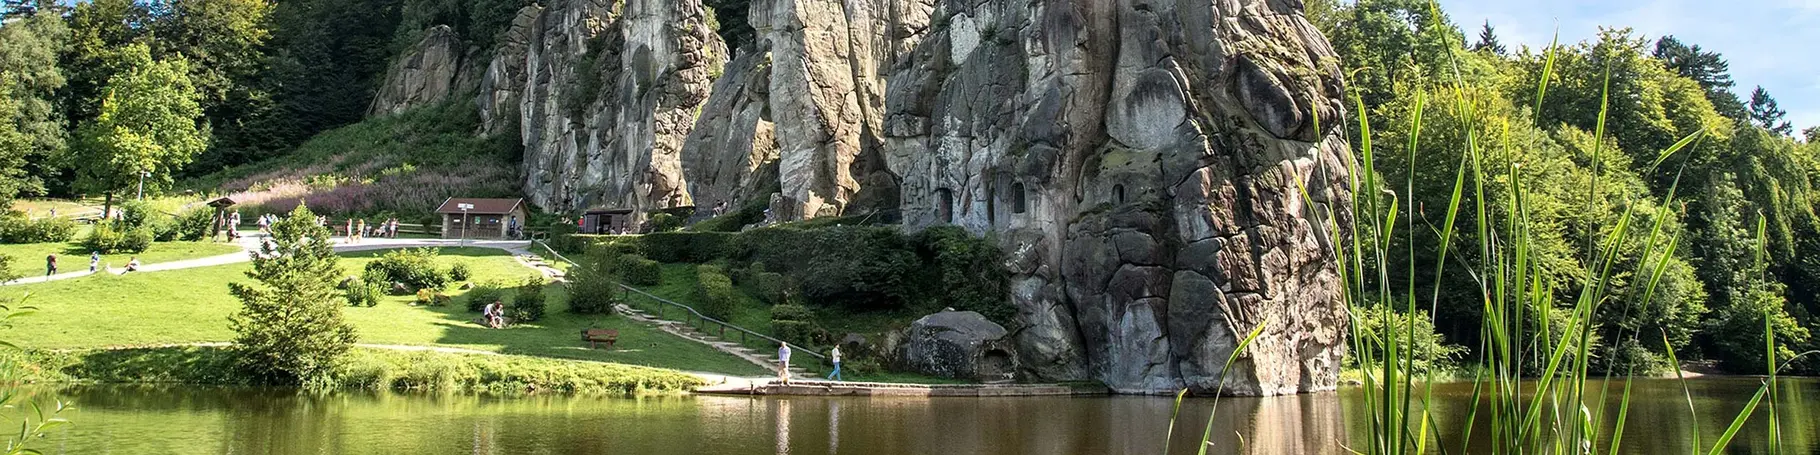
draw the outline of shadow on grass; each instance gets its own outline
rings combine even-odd
[[[53,369],[66,376],[90,381],[116,383],[175,383],[229,385],[243,384],[244,380],[235,371],[234,360],[227,347],[160,347],[113,349],[81,352],[63,352],[46,354],[39,364],[48,369]]]
[[[444,256],[477,257],[488,257],[511,256],[509,252],[501,249],[480,247],[433,247],[439,249],[439,255]],[[344,252],[338,253],[342,258],[376,258],[384,255],[385,253],[401,249],[409,249],[417,247],[401,247],[397,248],[390,248]]]

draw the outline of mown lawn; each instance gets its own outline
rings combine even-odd
[[[0,244],[0,255],[13,256],[16,270],[27,276],[43,273],[44,261],[47,255],[58,254],[60,273],[87,269],[90,252],[77,242],[64,243]],[[103,264],[110,264],[122,268],[132,257],[137,257],[142,265],[222,255],[243,251],[240,247],[231,243],[199,242],[154,242],[146,251],[135,254],[107,254],[102,256]]]
[[[227,318],[239,308],[239,302],[228,293],[227,283],[252,281],[244,276],[248,263],[212,267],[111,276],[98,276],[36,284],[0,287],[0,299],[32,293],[26,305],[37,307],[39,312],[17,322],[6,334],[8,339],[24,346],[46,348],[75,348],[230,341],[234,335]],[[713,349],[618,317],[582,316],[566,313],[566,294],[556,285],[545,289],[549,306],[544,320],[495,331],[470,322],[478,315],[467,311],[461,298],[444,307],[413,306],[411,296],[388,296],[376,307],[350,307],[343,313],[359,332],[361,343],[450,346],[514,354],[600,361],[739,375],[763,375],[763,369]],[[442,266],[466,261],[474,272],[473,282],[496,281],[519,282],[536,273],[518,264],[505,251],[480,248],[443,249]],[[579,331],[590,326],[620,330],[618,350],[590,349],[580,339]],[[383,251],[345,253],[341,264],[352,276]]]

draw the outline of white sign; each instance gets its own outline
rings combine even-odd
[[[474,205],[466,203],[458,203],[458,208],[464,211],[473,209]]]

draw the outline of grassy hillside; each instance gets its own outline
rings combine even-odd
[[[287,212],[303,201],[315,211],[333,216],[357,215],[373,217],[395,216],[418,222],[447,197],[518,197],[518,161],[521,149],[516,137],[498,136],[487,138],[477,137],[478,114],[460,95],[445,103],[390,116],[375,118],[320,134],[298,147],[294,152],[263,162],[230,168],[185,182],[184,186],[197,191],[230,196],[241,203],[243,216],[269,212]]]

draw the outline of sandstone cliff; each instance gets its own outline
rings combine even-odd
[[[638,209],[768,199],[775,215],[788,219],[882,211],[900,215],[907,230],[948,223],[997,238],[1007,253],[1018,319],[1011,328],[1024,378],[1035,380],[1100,380],[1120,391],[1154,393],[1187,388],[1243,394],[1279,394],[1333,389],[1343,350],[1344,315],[1326,216],[1346,213],[1348,146],[1340,132],[1342,79],[1332,48],[1300,14],[1297,0],[751,0],[743,23],[719,25],[740,32],[731,51],[711,29],[701,0],[555,0],[520,12],[478,83],[483,134],[519,134],[525,147],[525,191],[536,205],[561,212],[602,205]],[[1262,335],[1239,356],[1227,379],[1219,374],[1241,338],[1260,326]]]

